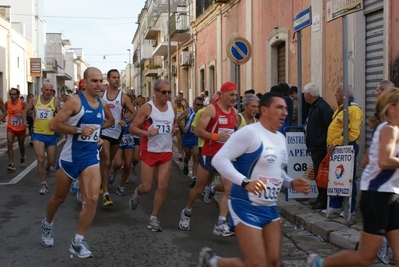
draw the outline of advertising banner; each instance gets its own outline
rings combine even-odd
[[[350,146],[339,146],[335,147],[334,153],[330,157],[329,174],[327,194],[331,196],[343,196],[347,197],[351,196],[353,179],[353,171],[355,151],[354,152],[353,146],[349,145]]]
[[[311,192],[307,195],[288,188],[286,194],[288,198],[316,198],[318,194],[316,183],[314,179],[315,177],[313,165],[310,154],[307,149],[305,136],[303,132],[286,132],[286,141],[288,153],[289,157],[288,156],[287,173],[291,178],[297,178],[302,177],[310,180]]]

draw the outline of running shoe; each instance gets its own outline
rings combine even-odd
[[[184,175],[188,175],[189,172],[188,165],[185,164],[183,168],[183,171]]]
[[[113,183],[115,180],[116,174],[114,172],[110,172],[109,179],[109,184],[113,184]]]
[[[233,234],[230,230],[228,225],[227,222],[225,222],[220,225],[215,225],[214,228],[213,233],[216,235],[222,235],[223,237],[227,237],[233,235]]]
[[[136,210],[139,205],[140,199],[140,198],[137,193],[137,187],[129,202],[129,205],[132,210]]]
[[[203,247],[200,252],[199,255],[199,262],[198,267],[211,267],[210,260],[215,257],[217,256],[214,252],[213,250],[208,247]]]
[[[322,258],[316,254],[310,254],[307,259],[307,267],[322,267]]]
[[[214,188],[214,185],[212,185],[207,188],[206,187],[204,198],[204,202],[208,204],[211,203],[213,196],[214,198],[215,192],[212,192],[212,188]]]
[[[385,264],[389,264],[389,259],[388,255],[389,251],[389,244],[387,242],[383,241],[381,246],[377,254],[377,257],[380,262]]]
[[[126,196],[125,189],[125,188],[123,185],[122,187],[120,186],[119,185],[116,191],[117,194],[121,196]]]
[[[184,213],[185,209],[183,209],[181,213],[181,217],[179,223],[179,228],[184,231],[186,231],[190,230],[190,220],[191,216],[188,216]]]
[[[343,211],[338,215],[343,218],[344,216],[344,211]],[[356,211],[354,211],[351,213],[351,217],[356,215]]]
[[[184,155],[180,154],[179,155],[178,161],[182,162],[183,160],[183,156]]]
[[[73,239],[72,238],[69,249],[70,252],[76,255],[80,258],[86,258],[93,257],[93,255],[89,248],[87,244],[84,240],[80,240],[76,241]]]
[[[42,184],[41,187],[40,191],[39,189],[39,194],[42,195],[46,195],[49,191],[47,185],[48,184]]]
[[[154,219],[150,220],[147,226],[147,228],[152,230],[154,232],[161,232],[162,230],[161,225],[160,227],[160,222],[156,219],[158,218],[152,218]]]
[[[111,206],[113,205],[113,201],[111,200],[110,195],[106,194],[108,195],[103,196],[103,206]]]
[[[10,171],[15,171],[16,169],[14,163],[10,163],[8,166],[7,170]]]
[[[101,196],[104,192],[102,188],[99,189],[99,193]]]
[[[20,167],[23,168],[25,167],[25,158],[26,157],[20,159]]]
[[[51,247],[54,245],[53,230],[53,226],[52,226],[49,228],[46,227],[45,220],[47,219],[43,219],[42,222],[42,232],[41,241],[43,246],[46,247]]]
[[[195,186],[196,182],[196,178],[194,175],[191,179],[189,186],[192,188]]]
[[[70,188],[70,192],[75,193],[77,192],[79,184],[78,186],[78,179],[74,179],[71,184]]]
[[[78,201],[82,202],[82,197],[80,189],[78,188],[76,193],[76,197]]]

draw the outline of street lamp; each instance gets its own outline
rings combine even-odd
[[[130,49],[126,49],[129,51],[129,91],[131,88],[131,51]]]

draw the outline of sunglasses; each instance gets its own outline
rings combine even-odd
[[[162,90],[156,90],[159,92],[163,94],[163,95],[167,94],[171,95],[172,91],[168,90],[170,91],[165,90],[161,91]]]

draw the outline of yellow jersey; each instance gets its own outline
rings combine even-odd
[[[56,109],[54,103],[55,99],[53,96],[51,99],[48,103],[44,104],[41,100],[41,96],[38,96],[34,109],[35,109],[35,115],[33,129],[34,133],[38,134],[49,135],[54,135],[54,132],[50,130],[50,129],[49,125],[55,114]]]

